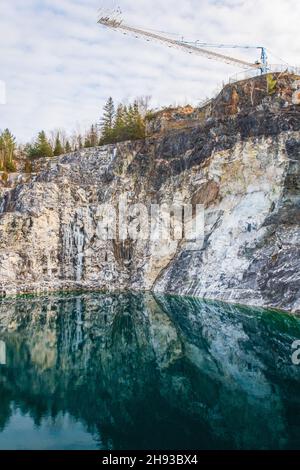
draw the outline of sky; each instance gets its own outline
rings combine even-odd
[[[0,96],[0,129],[9,128],[21,142],[30,141],[42,129],[48,131],[64,127],[68,132],[83,130],[91,123],[99,121],[104,103],[110,95],[117,102],[122,101],[127,102],[139,96],[152,96],[152,108],[170,105],[198,104],[205,98],[214,96],[231,77],[236,76],[243,78],[243,71],[239,68],[173,49],[159,43],[149,42],[120,34],[97,24],[97,11],[102,5],[109,10],[120,5],[124,23],[134,26],[169,33],[172,38],[213,43],[264,46],[271,51],[270,62],[278,65],[282,60],[292,65],[300,65],[299,24],[300,0],[119,0],[118,2],[107,0],[0,0],[0,95],[5,82],[6,103],[2,105]],[[260,57],[257,49],[230,49],[220,51],[253,62]]]

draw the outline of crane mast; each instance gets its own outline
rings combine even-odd
[[[170,47],[173,47],[181,49],[191,54],[197,54],[207,58],[223,62],[227,64],[236,65],[245,69],[252,69],[261,70],[263,74],[266,70],[267,66],[266,62],[259,62],[253,63],[212,51],[181,41],[170,38],[151,32],[123,24],[122,20],[116,19],[112,16],[101,16],[98,23],[114,30],[119,30],[125,34],[130,33],[138,37],[143,37],[150,41],[151,39],[166,44]],[[263,57],[264,47],[262,50],[262,59]]]

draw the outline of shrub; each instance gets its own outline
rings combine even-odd
[[[277,84],[277,80],[273,78],[273,76],[272,74],[268,74],[267,77],[267,85],[268,93],[269,95],[273,95],[276,91]]]
[[[16,171],[16,167],[14,162],[12,161],[8,161],[7,163],[6,161],[5,167],[6,171],[10,172],[14,172]]]
[[[7,172],[3,172],[1,176],[1,180],[5,183],[7,183],[8,179],[8,174]]]

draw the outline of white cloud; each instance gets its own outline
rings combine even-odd
[[[152,95],[154,106],[188,102],[193,103],[212,94],[214,90],[240,69],[170,49],[160,44],[150,43],[104,29],[95,22],[100,0],[9,0],[1,2],[0,27],[0,54],[1,60],[0,79],[7,84],[7,104],[0,107],[0,128],[9,127],[21,140],[29,139],[42,128],[48,130],[59,127],[71,130],[79,123],[85,125],[98,119],[106,98],[111,95],[118,101],[145,94]],[[263,45],[293,65],[298,63],[299,57],[298,29],[300,5],[298,0],[193,0],[173,1],[119,0],[126,22],[146,28],[177,33],[191,40],[199,39],[204,42]],[[245,57],[252,61],[257,59],[258,52],[236,49],[227,52],[237,57]],[[276,57],[272,57],[273,64],[280,62]]]

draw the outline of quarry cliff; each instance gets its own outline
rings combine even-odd
[[[39,162],[39,171],[26,182],[20,182],[0,196],[0,295],[13,295],[18,293],[81,289],[118,289],[149,290],[210,298],[245,304],[275,307],[300,313],[300,182],[300,78],[289,74],[273,74],[227,85],[215,99],[198,108],[189,107],[164,110],[148,117],[146,140],[82,150],[53,159]],[[99,235],[99,205],[105,203],[117,206],[120,194],[127,193],[128,203],[158,204],[178,202],[204,205],[205,231],[202,248],[192,250],[187,240],[103,240]]]

